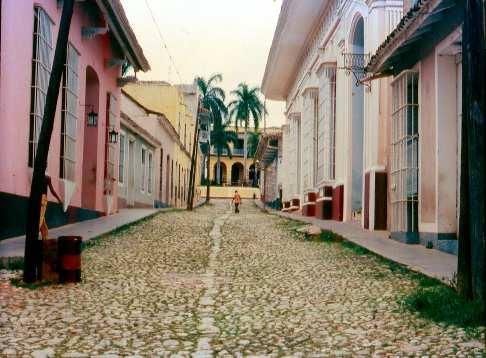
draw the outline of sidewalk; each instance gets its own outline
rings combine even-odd
[[[135,222],[159,212],[168,209],[121,209],[117,214],[101,217],[96,219],[83,221],[55,228],[49,230],[49,237],[57,237],[67,235],[82,236],[84,242],[98,236],[105,234],[122,226]],[[25,235],[12,238],[0,241],[0,258],[5,257],[24,257]]]
[[[404,265],[414,271],[419,272],[427,276],[439,279],[446,283],[450,283],[454,276],[457,270],[457,256],[433,249],[427,249],[421,245],[411,245],[400,243],[389,238],[389,232],[385,231],[369,231],[362,229],[359,225],[351,223],[346,223],[328,220],[324,221],[311,217],[304,217],[296,213],[292,214],[286,213],[266,208],[271,213],[286,218],[296,220],[317,226],[324,230],[328,230],[343,237],[347,240],[385,258]],[[255,200],[256,205],[263,209],[263,204],[258,200]]]

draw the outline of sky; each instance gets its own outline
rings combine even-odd
[[[252,86],[260,87],[279,14],[282,0],[147,0],[175,65],[172,64],[160,38],[147,6],[145,0],[122,0],[125,12],[151,66],[152,70],[146,73],[138,73],[137,77],[142,80],[163,80],[172,83],[191,83],[196,76],[208,77],[217,72],[223,74],[223,82],[219,85],[226,91],[227,97],[231,98],[230,92],[235,89],[240,82],[245,82]],[[268,115],[266,120],[268,126],[279,126],[284,124],[284,102],[267,101]]]

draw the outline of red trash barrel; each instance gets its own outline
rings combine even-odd
[[[61,283],[75,283],[81,281],[81,249],[82,237],[78,236],[62,236],[58,238],[59,266],[59,279]]]

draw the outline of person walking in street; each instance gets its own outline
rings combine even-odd
[[[41,204],[40,211],[39,230],[41,234],[42,239],[44,240],[48,239],[48,228],[45,217],[48,201],[48,189],[52,193],[59,203],[63,203],[53,187],[50,176],[46,172],[44,179],[42,190]]]
[[[233,197],[232,202],[234,204],[235,208],[235,213],[238,214],[239,212],[239,206],[241,203],[241,197],[237,190],[235,190],[235,193]]]

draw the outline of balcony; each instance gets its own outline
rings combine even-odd
[[[344,66],[341,68],[346,71],[347,75],[352,73],[356,80],[356,86],[359,86],[361,84],[361,80],[366,76],[366,67],[370,60],[370,54],[354,53],[343,53]]]
[[[235,156],[243,156],[244,154],[244,149],[242,148],[236,148],[232,149],[232,155]],[[228,154],[227,150],[224,149],[221,154],[223,156],[228,156]],[[211,150],[211,154],[213,155],[217,155],[215,148],[212,148]]]

